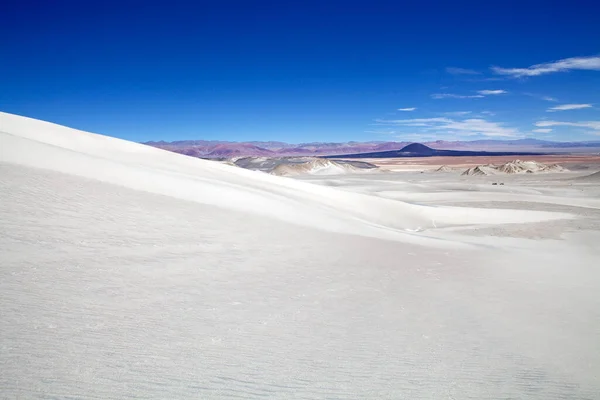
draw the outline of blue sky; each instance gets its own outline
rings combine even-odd
[[[136,141],[189,139],[310,141],[431,140],[510,139],[528,137],[552,140],[600,140],[600,4],[593,1],[447,1],[411,2],[389,1],[225,1],[167,2],[139,1],[104,2],[11,0],[3,3],[0,48],[0,110]]]

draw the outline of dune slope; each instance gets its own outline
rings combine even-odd
[[[248,212],[321,229],[387,238],[398,237],[398,231],[417,231],[454,225],[509,223],[519,223],[570,217],[564,214],[503,210],[493,213],[486,210],[460,208],[421,206],[355,193],[339,191],[335,189],[249,171],[214,162],[192,158],[143,145],[72,129],[50,123],[0,112],[0,161],[76,175],[130,188],[239,211]],[[402,240],[412,240],[406,235],[402,235]]]
[[[0,245],[0,398],[155,399],[403,399],[508,399],[595,399],[599,393],[600,354],[595,350],[600,329],[599,271],[596,265],[598,237],[591,234],[547,242],[526,242],[520,249],[502,246],[458,246],[437,223],[452,227],[522,221],[550,221],[566,214],[424,206],[330,188],[177,155],[143,146],[2,113],[0,120]],[[427,239],[428,229],[442,239]],[[409,233],[423,224],[425,232]]]

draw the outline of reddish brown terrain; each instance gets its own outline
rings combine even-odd
[[[411,142],[348,142],[336,143],[320,142],[297,144],[292,144],[280,142],[232,142],[220,141],[186,140],[187,141],[164,142],[148,142],[144,144],[191,156],[205,158],[223,158],[257,156],[277,157],[288,156],[322,156],[343,155],[400,150]],[[432,149],[440,150],[524,152],[549,153],[575,153],[579,154],[600,153],[600,142],[575,142],[571,143],[543,141],[532,139],[523,139],[510,141],[488,140],[466,141],[439,141],[422,143]]]

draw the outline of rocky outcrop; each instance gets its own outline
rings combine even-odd
[[[498,166],[490,165],[483,165],[470,168],[462,173],[462,175],[484,175],[507,174],[543,173],[558,172],[564,172],[569,170],[557,164],[548,165],[534,161],[528,161],[514,160]]]

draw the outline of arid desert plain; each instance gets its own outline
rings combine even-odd
[[[477,164],[505,163],[513,159],[485,160],[434,159],[371,160],[387,171],[348,174],[284,177],[184,155],[0,112],[0,397],[8,399],[183,399],[600,399],[600,163],[596,155],[536,161],[561,165],[569,171],[477,176],[460,175]]]

